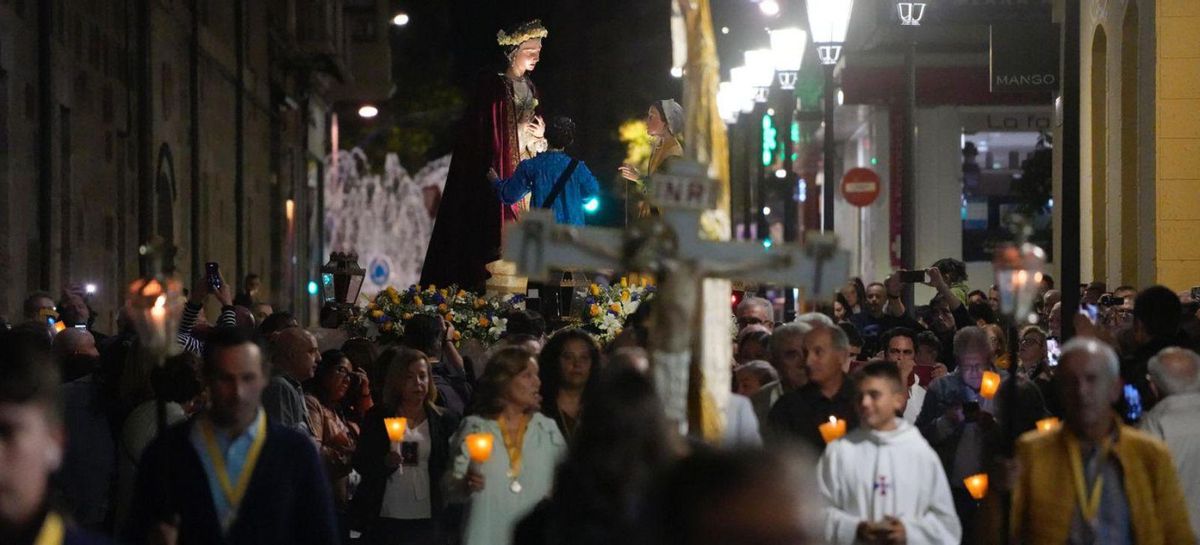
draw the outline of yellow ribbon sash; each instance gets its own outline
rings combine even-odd
[[[223,493],[230,505],[232,511],[236,512],[246,492],[251,477],[265,442],[266,430],[266,419],[260,416],[257,418],[256,433],[235,487],[230,481],[224,455],[218,445],[211,423],[206,419],[201,420],[201,428],[209,456],[212,461],[217,478]]]
[[[34,541],[34,545],[60,545],[64,542],[65,536],[65,526],[61,517],[57,514],[53,512],[49,512],[46,516],[42,527]]]
[[[506,420],[502,413],[497,419],[505,446],[510,462],[509,478],[515,478],[520,475],[522,461],[523,441],[526,433],[530,418],[527,414],[521,418],[520,426],[514,438],[510,432]]]
[[[1072,468],[1076,495],[1083,519],[1089,523],[1095,520],[1099,509],[1104,481],[1103,475],[1098,472],[1089,494],[1086,489],[1086,477],[1083,466],[1083,461],[1078,441],[1075,437],[1067,432],[1066,439],[1068,454]],[[1098,463],[1105,464],[1111,442],[1106,438],[1101,444],[1098,454]]]

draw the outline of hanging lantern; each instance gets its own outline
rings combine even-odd
[[[335,252],[331,254],[329,262],[322,267],[321,295],[324,302],[320,317],[321,327],[336,328],[350,320],[355,314],[355,305],[367,272],[357,262],[357,254],[352,253]]]
[[[1019,322],[1026,320],[1033,311],[1046,263],[1046,254],[1039,246],[1027,242],[1020,244],[1006,244],[997,248],[993,262],[996,284],[1000,299],[1000,312]]]
[[[147,276],[134,280],[129,286],[125,305],[127,313],[137,334],[139,347],[153,365],[160,365],[166,357],[178,353],[182,348],[174,339],[181,318],[184,299],[181,281],[172,275],[161,272],[163,259],[170,251],[161,240],[157,238],[139,248],[139,253],[151,272]]]

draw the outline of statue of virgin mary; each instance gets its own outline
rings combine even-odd
[[[503,179],[511,176],[519,162],[545,150],[544,125],[540,113],[538,91],[528,76],[539,61],[543,38],[549,33],[538,19],[497,34],[497,44],[503,48],[507,63],[505,72],[487,74],[480,79],[473,98],[463,119],[433,231],[422,269],[421,284],[454,285],[479,293],[490,287],[495,291],[520,292],[524,282],[514,278],[500,258],[504,223],[516,221],[526,204],[502,205],[486,175],[490,167]],[[502,281],[498,290],[495,281],[489,282],[494,273]]]

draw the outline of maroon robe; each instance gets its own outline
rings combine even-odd
[[[482,293],[490,276],[486,269],[487,264],[500,258],[503,224],[518,219],[518,207],[502,205],[487,176],[487,170],[492,167],[503,180],[511,176],[520,160],[518,129],[511,82],[502,74],[487,74],[477,86],[476,94],[463,120],[422,270],[420,285],[446,286],[455,284],[464,289]],[[534,97],[538,97],[537,91],[530,80],[529,85]]]

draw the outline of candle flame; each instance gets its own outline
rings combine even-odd
[[[983,499],[986,495],[988,487],[988,475],[983,473],[967,476],[964,480],[964,484],[972,497],[977,500]]]
[[[1048,432],[1053,430],[1060,425],[1060,420],[1055,417],[1049,417],[1037,421],[1036,424],[1037,429],[1042,432]]]
[[[492,451],[493,443],[493,435],[486,433],[473,433],[466,436],[466,444],[471,460],[477,463],[484,463],[489,459]]]

